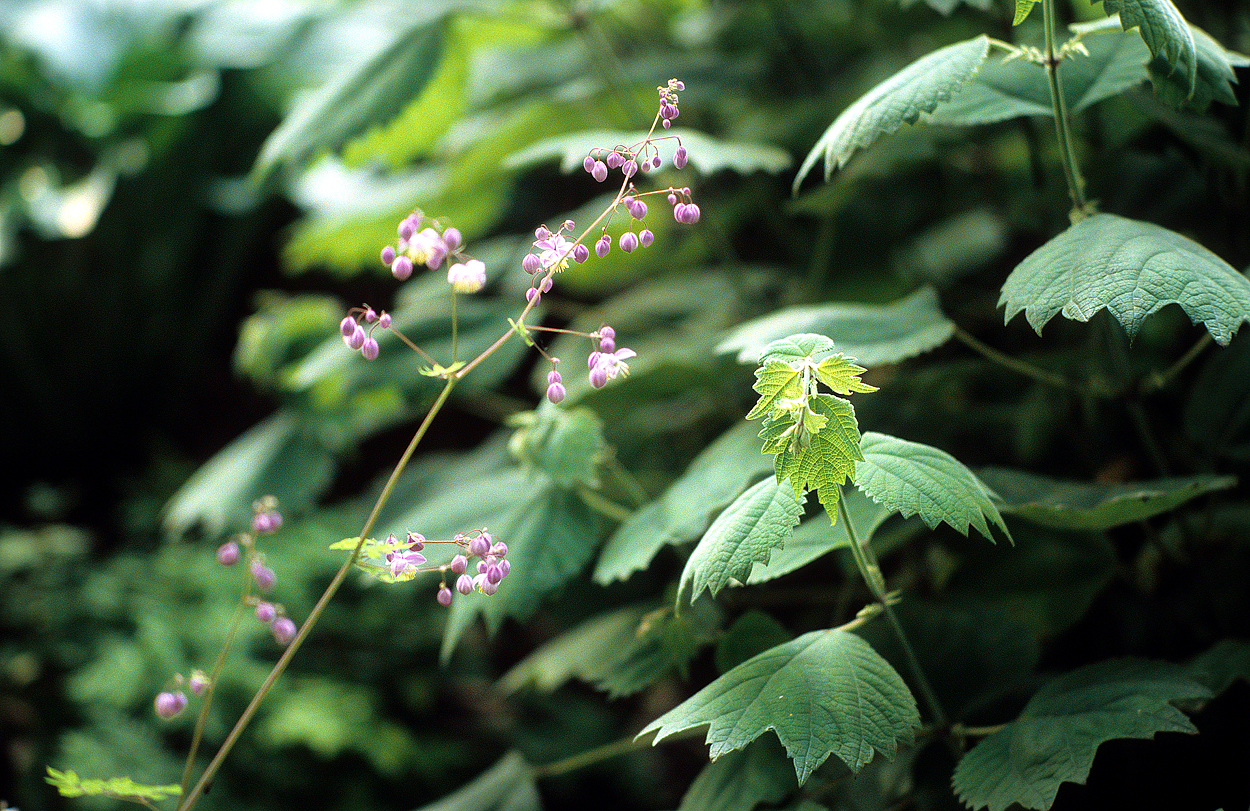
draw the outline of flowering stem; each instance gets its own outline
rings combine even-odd
[[[364,541],[372,530],[399,477],[436,416],[447,401],[457,379],[454,375],[448,378],[444,387],[424,418],[387,481],[360,533],[359,540],[353,553],[341,566],[299,630],[280,657],[191,791],[183,794],[176,811],[189,811],[209,784],[276,681],[283,673],[358,559]]]
[[[224,641],[211,672],[197,719],[182,776],[180,796],[185,796],[190,785],[192,771],[217,682],[245,612],[251,581],[250,577],[244,577],[243,592],[236,607]]]

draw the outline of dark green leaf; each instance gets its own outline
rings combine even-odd
[[[1179,70],[1185,78],[1187,86],[1186,97],[1191,96],[1194,91],[1197,74],[1195,44],[1189,25],[1170,0],[1104,0],[1104,10],[1109,14],[1118,13],[1124,31],[1137,27],[1151,54],[1163,56],[1173,72]]]
[[[1192,678],[1205,686],[1215,695],[1222,693],[1237,679],[1250,682],[1250,642],[1228,639],[1217,643],[1212,647],[1192,660],[1187,666],[1188,671]]]
[[[1155,92],[1163,101],[1178,107],[1184,105],[1203,113],[1213,100],[1234,106],[1238,103],[1231,85],[1236,82],[1234,67],[1245,67],[1250,65],[1250,57],[1225,49],[1207,33],[1196,27],[1189,26],[1195,44],[1197,63],[1195,80],[1191,89],[1186,76],[1175,71],[1163,55],[1155,56],[1147,66]]]
[[[1146,318],[1168,304],[1179,304],[1194,322],[1204,324],[1219,344],[1226,345],[1243,322],[1250,319],[1250,280],[1201,245],[1163,227],[1107,214],[1097,214],[1073,225],[1028,256],[1015,268],[1004,284],[998,304],[1006,306],[1005,323],[1023,310],[1030,325],[1040,334],[1044,325],[1058,313],[1077,321],[1088,321],[1098,310],[1107,309],[1133,338]]]
[[[716,667],[719,672],[725,673],[764,651],[787,642],[791,639],[791,634],[772,617],[757,610],[750,610],[737,619],[724,633],[716,645],[715,656]]]
[[[973,808],[987,807],[992,811],[1003,811],[1014,803],[1033,810],[1050,808],[1062,782],[1084,783],[1098,747],[1105,741],[1123,738],[1151,738],[1160,731],[1195,733],[1198,729],[1169,702],[1210,696],[1208,689],[1189,678],[1181,667],[1164,663],[1130,660],[1111,660],[1082,668],[1051,681],[1028,702],[1018,719],[980,742],[957,766],[952,784],[961,800]]]
[[[712,760],[745,746],[772,728],[792,759],[800,786],[832,753],[857,772],[879,753],[893,758],[899,741],[910,742],[920,721],[915,702],[899,675],[858,636],[835,629],[811,632],[758,655],[714,681],[690,699],[647,726],[639,735],[656,732],[653,744],[675,733],[709,724],[707,739]]]
[[[471,782],[440,800],[422,807],[417,811],[540,811],[542,805],[531,767],[520,753],[511,751]]]
[[[776,804],[797,788],[786,763],[786,755],[773,739],[763,738],[740,750],[727,753],[707,765],[691,785],[684,796],[677,811],[750,811],[761,803]]]

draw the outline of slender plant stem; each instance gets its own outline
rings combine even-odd
[[[449,377],[442,391],[428,412],[393,470],[360,533],[359,540],[353,554],[345,561],[323,593],[298,632],[282,654],[189,794],[184,793],[176,811],[188,811],[203,793],[276,681],[283,673],[358,559],[363,543],[374,526],[397,481],[423,437],[447,400],[456,382],[456,377]]]
[[[1021,374],[1055,387],[1075,392],[1083,391],[1081,386],[1059,375],[1052,373],[995,349],[976,338],[961,328],[956,327],[954,333],[956,338],[974,350],[992,361]]]
[[[1069,124],[1067,105],[1059,84],[1058,69],[1062,59],[1055,48],[1055,0],[1041,0],[1043,8],[1043,21],[1045,36],[1044,62],[1049,86],[1060,154],[1070,195],[1074,205],[1073,221],[1084,217],[1087,210],[1087,201],[1084,194],[1084,182],[1076,162]]]
[[[226,636],[213,667],[200,708],[188,753],[181,781],[180,796],[185,796],[190,785],[193,768],[217,682],[244,615],[250,590],[250,581],[245,575],[243,590],[231,620]]]

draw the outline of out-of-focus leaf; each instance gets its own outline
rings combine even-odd
[[[440,19],[429,21],[423,18],[401,33],[392,44],[332,82],[304,98],[264,143],[253,172],[258,177],[266,177],[280,162],[300,166],[323,150],[336,150],[353,138],[394,119],[413,98],[417,96],[436,73],[443,54],[445,22]]]
[[[145,804],[151,804],[147,801],[162,801],[171,797],[181,796],[181,788],[180,784],[152,785],[138,783],[127,777],[117,777],[106,779],[82,779],[73,770],[59,771],[49,766],[47,770],[46,782],[55,787],[62,796],[71,797],[97,796]]]
[[[593,411],[585,408],[564,409],[553,406],[545,398],[537,410],[517,415],[509,423],[518,427],[509,446],[519,459],[541,471],[558,484],[568,487],[580,482],[592,487],[598,487],[597,466],[602,463],[607,449],[603,434],[603,426]]]
[[[1033,7],[1039,0],[1016,0],[1015,9],[1012,25],[1017,26],[1026,20],[1030,13]]]
[[[975,76],[988,54],[989,38],[984,35],[945,47],[922,58],[872,89],[836,118],[806,157],[793,183],[793,191],[797,189],[810,170],[823,155],[826,181],[835,168],[843,166],[857,149],[868,146],[881,135],[895,132],[905,123],[915,123],[922,113],[931,113],[941,102],[949,100],[954,92]]]
[[[678,605],[688,599],[691,605],[706,587],[714,598],[730,581],[745,582],[756,561],[767,564],[773,548],[782,545],[802,518],[803,506],[791,488],[766,478],[743,493],[717,517],[689,557],[679,582]]]
[[[754,426],[745,422],[726,432],[693,460],[685,472],[663,495],[640,510],[616,531],[602,550],[594,575],[594,581],[604,584],[627,577],[635,571],[645,568],[662,546],[692,540],[704,531],[715,514],[734,499],[749,483],[772,470],[772,460],[760,452],[761,444]]]
[[[695,130],[674,128],[666,131],[657,130],[653,146],[663,161],[662,166],[671,168],[674,153],[679,143],[687,149],[689,165],[705,176],[724,169],[746,174],[758,171],[774,174],[789,169],[791,158],[785,150],[770,145],[725,141]],[[634,147],[640,144],[645,136],[645,131],[586,130],[544,139],[503,159],[504,168],[515,169],[558,158],[563,172],[584,171],[583,161],[592,150],[613,148],[617,146]]]
[[[1002,811],[1016,803],[1028,809],[1050,809],[1062,782],[1085,783],[1098,747],[1106,741],[1123,738],[1152,738],[1158,731],[1197,733],[1196,727],[1170,702],[1209,697],[1209,690],[1191,679],[1181,667],[1165,663],[1134,660],[1112,660],[1081,668],[1051,681],[1030,700],[1017,720],[986,738],[959,761],[952,783],[960,799],[970,807]]]
[[[1131,483],[1109,484],[1063,481],[1049,478],[1022,471],[995,468],[981,470],[979,476],[1004,502],[1003,511],[1055,528],[1081,530],[1099,530],[1134,522],[1174,509],[1189,500],[1204,494],[1233,487],[1237,481],[1232,477],[1198,476]]]
[[[1250,681],[1250,643],[1243,640],[1234,640],[1228,639],[1219,642],[1189,662],[1187,669],[1192,678],[1205,686],[1215,695],[1222,693],[1237,679]]]
[[[1011,535],[994,504],[992,491],[961,463],[940,449],[869,431],[862,438],[863,459],[855,465],[854,480],[858,487],[878,502],[906,517],[917,514],[931,529],[942,521],[966,535],[971,525],[990,541],[995,539],[988,525],[993,522],[1010,541]]]
[[[1173,72],[1179,69],[1185,78],[1187,87],[1186,96],[1193,96],[1197,73],[1197,59],[1194,39],[1189,25],[1170,0],[1104,0],[1104,10],[1109,14],[1118,14],[1124,31],[1137,27],[1151,54],[1163,57]]]
[[[707,764],[684,795],[678,811],[749,811],[762,803],[769,805],[776,804],[797,788],[787,766],[785,753],[772,738],[765,738],[752,743],[741,750],[729,752]]]
[[[1250,66],[1250,57],[1224,48],[1206,32],[1193,26],[1189,26],[1196,50],[1196,74],[1191,88],[1185,75],[1175,70],[1164,55],[1157,55],[1146,65],[1156,94],[1166,102],[1175,106],[1187,106],[1203,113],[1214,100],[1233,106],[1238,103],[1231,85],[1237,81],[1233,68]]]
[[[757,363],[764,348],[773,341],[797,333],[817,333],[831,338],[836,350],[867,366],[896,362],[932,349],[946,342],[954,332],[954,324],[941,312],[934,288],[924,287],[902,299],[885,305],[835,303],[783,309],[734,327],[715,348],[718,353],[736,352],[739,363]]]
[[[1075,321],[1088,321],[1097,311],[1105,309],[1120,322],[1131,338],[1137,334],[1146,318],[1169,304],[1179,304],[1194,323],[1202,323],[1219,343],[1226,346],[1243,322],[1250,320],[1250,281],[1205,247],[1181,235],[1156,225],[1107,214],[1098,214],[1077,223],[1030,254],[1012,271],[1002,288],[999,305],[1006,307],[1004,322],[1023,311],[1029,323],[1039,334],[1046,323],[1058,313]]]
[[[1215,354],[1206,361],[1198,379],[1191,390],[1184,411],[1184,425],[1186,433],[1207,451],[1240,459],[1250,458],[1250,340],[1243,336],[1223,351]]]
[[[788,642],[793,636],[778,622],[769,615],[757,610],[750,610],[734,621],[717,642],[715,657],[717,669],[722,673],[727,672],[757,655],[774,647]]]
[[[712,759],[746,746],[766,731],[773,730],[792,759],[799,785],[833,753],[853,771],[858,771],[879,753],[893,758],[899,741],[910,742],[920,721],[915,701],[896,671],[859,636],[836,629],[810,632],[758,655],[726,673],[691,698],[647,726],[638,737],[655,732],[653,743],[688,729],[708,725],[707,739]]]
[[[542,804],[534,779],[532,769],[521,754],[512,750],[471,782],[440,800],[422,807],[416,811],[540,811]]]

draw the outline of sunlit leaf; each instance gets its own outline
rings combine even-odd
[[[60,771],[48,766],[45,781],[56,788],[62,796],[71,797],[97,796],[134,802],[153,801],[159,802],[171,797],[181,796],[181,788],[180,784],[152,785],[139,783],[128,777],[117,777],[105,779],[82,779],[72,770]]]
[[[832,753],[855,772],[871,761],[878,752],[891,759],[900,741],[909,743],[920,720],[915,701],[896,671],[859,636],[836,629],[811,632],[757,655],[722,676],[689,699],[647,726],[640,734],[656,733],[653,743],[688,729],[708,725],[707,739],[712,759],[746,746],[768,730],[773,730],[791,757],[800,786]]]
[[[1016,0],[1015,9],[1012,25],[1017,26],[1026,20],[1035,4],[1039,1],[1037,0]]]
[[[817,160],[823,156],[826,181],[835,168],[843,166],[857,149],[868,146],[881,135],[895,132],[904,124],[915,123],[922,113],[930,113],[975,75],[988,54],[989,38],[984,35],[945,47],[922,58],[872,89],[836,118],[804,160],[793,183],[795,192]]]
[[[1219,344],[1226,345],[1244,321],[1250,320],[1250,280],[1200,244],[1160,226],[1107,214],[1097,214],[1073,225],[1026,257],[1012,272],[1004,284],[998,305],[1006,307],[1005,322],[1023,311],[1029,324],[1040,334],[1044,325],[1058,313],[1077,321],[1088,321],[1097,311],[1105,309],[1121,323],[1131,338],[1136,335],[1145,319],[1168,304],[1179,304],[1193,322],[1204,324]]]
[[[1010,540],[1010,534],[994,504],[992,491],[962,464],[945,452],[933,447],[873,432],[865,433],[861,445],[863,455],[854,472],[855,485],[875,500],[905,516],[918,515],[931,529],[943,521],[965,535],[971,526],[992,542],[995,538],[988,525],[992,522]]]
[[[784,420],[766,419],[761,435],[765,443],[765,451],[776,453],[774,465],[778,482],[789,481],[798,499],[804,492],[816,491],[818,499],[832,520],[836,518],[836,505],[841,485],[856,476],[856,462],[863,459],[860,447],[860,436],[853,408],[849,402],[830,395],[820,394],[810,400],[810,408],[828,420],[825,429],[809,437],[806,443],[791,443],[785,438],[792,425]]]
[[[1152,738],[1158,731],[1197,733],[1189,719],[1169,702],[1208,697],[1210,691],[1190,678],[1181,666],[1137,660],[1111,660],[1082,668],[1051,681],[1032,698],[1015,721],[981,741],[958,763],[952,783],[958,795],[969,807],[1003,811],[1014,803],[1030,809],[1049,809],[1063,782],[1085,783],[1098,747],[1106,741],[1123,738]]]

